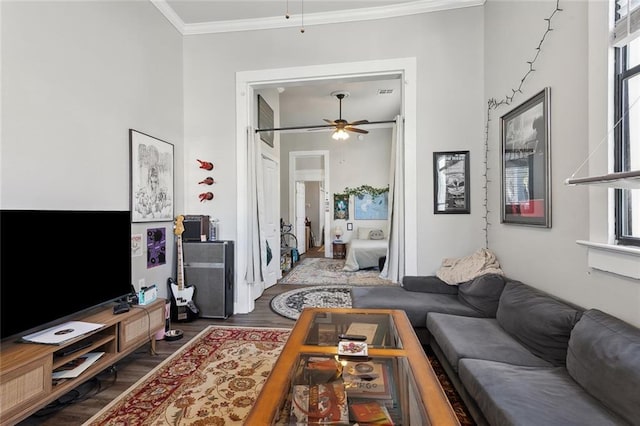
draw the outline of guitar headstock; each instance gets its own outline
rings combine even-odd
[[[184,231],[184,227],[183,223],[184,219],[184,215],[178,215],[176,218],[175,222],[174,233],[176,236],[180,237]]]

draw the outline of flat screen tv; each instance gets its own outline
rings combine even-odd
[[[77,314],[100,305],[106,305],[131,293],[131,227],[129,211],[32,210],[0,210],[0,318],[1,339],[17,339],[23,335],[56,325]]]

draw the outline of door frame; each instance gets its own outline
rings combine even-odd
[[[400,244],[404,247],[404,270],[406,275],[417,275],[417,101],[417,57],[408,57],[355,62],[327,64],[236,72],[236,134],[237,188],[236,244],[236,287],[234,313],[249,313],[256,307],[245,277],[249,246],[246,218],[248,217],[248,175],[247,144],[252,138],[253,127],[257,122],[257,107],[255,103],[255,90],[263,88],[276,88],[287,82],[310,82],[320,80],[333,80],[348,77],[353,78],[357,77],[399,75],[404,83],[402,90],[402,115],[404,122],[397,125],[404,125],[403,139],[404,149],[404,189],[405,231],[401,238]]]
[[[327,242],[330,241],[330,234],[331,218],[327,208],[329,204],[329,192],[326,188],[330,188],[330,150],[316,150],[312,151],[289,151],[289,217],[295,217],[295,181],[320,181],[324,192],[320,201],[321,206],[321,210],[324,214],[324,237],[325,245],[324,249],[325,257],[331,257],[331,249]],[[307,158],[310,157],[322,157],[323,161],[323,169],[301,170],[296,170],[296,160],[299,158]]]

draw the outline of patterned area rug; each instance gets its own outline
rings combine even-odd
[[[296,320],[304,308],[309,307],[343,308],[344,307],[352,307],[350,291],[351,286],[339,285],[332,285],[328,286],[317,286],[292,290],[276,295],[271,301],[271,307],[274,312],[284,317]]]
[[[354,272],[341,271],[346,261],[343,259],[311,258],[304,258],[286,275],[277,283],[285,284],[330,285],[395,285],[389,280],[383,279],[379,277],[380,271],[376,269],[359,270]]]
[[[88,421],[84,425],[108,425],[112,426],[131,425],[242,425],[284,345],[290,333],[290,329],[230,327],[209,326],[162,363]]]
[[[154,426],[203,425],[242,425],[290,333],[290,329],[209,326],[89,420],[84,425],[96,426],[149,425]],[[426,347],[426,353],[462,426],[471,426],[475,424],[434,355]]]

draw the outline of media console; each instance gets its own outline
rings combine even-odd
[[[158,299],[152,303],[144,306],[134,305],[129,312],[115,315],[111,307],[100,308],[74,320],[103,324],[104,327],[59,345],[51,345],[16,342],[3,342],[0,352],[0,425],[12,425],[24,419],[115,363],[149,341],[151,342],[151,350],[155,353],[155,334],[165,328],[165,299]],[[54,382],[51,374],[54,370],[87,353],[97,351],[105,353],[97,361],[77,377]]]

